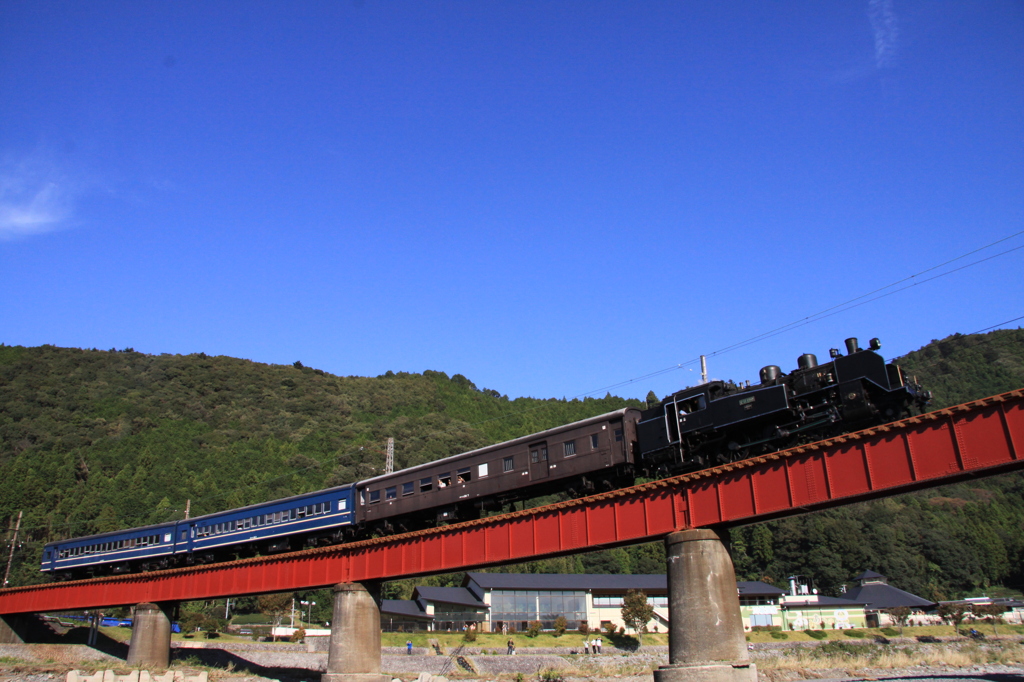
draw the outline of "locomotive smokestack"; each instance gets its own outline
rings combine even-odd
[[[706,384],[708,380],[707,377],[707,371],[706,356],[702,355],[700,356],[701,374],[701,383]]]
[[[798,359],[798,366],[800,370],[805,370],[817,367],[818,364],[816,355],[808,353],[801,355]]]
[[[845,343],[848,355],[851,355],[861,350],[858,346],[858,340],[856,337],[846,338]]]

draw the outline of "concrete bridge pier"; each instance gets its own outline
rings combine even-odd
[[[173,611],[178,604],[171,602],[158,604],[152,603],[141,603],[134,608],[133,625],[126,664],[132,668],[154,669],[168,669],[170,662],[171,623]]]
[[[670,534],[666,539],[670,621],[669,636],[669,664],[654,671],[654,682],[757,682],[756,667],[749,659],[745,638],[733,564],[726,548],[716,533],[707,529],[693,529]]]
[[[340,583],[333,587],[334,596],[327,671],[321,678],[321,682],[390,682],[391,676],[381,673],[381,643],[380,616],[377,596],[360,583]]]

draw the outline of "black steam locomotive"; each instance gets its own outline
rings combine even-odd
[[[846,355],[832,348],[830,361],[819,365],[815,354],[800,355],[797,369],[787,374],[774,364],[760,369],[760,385],[737,385],[731,382],[713,381],[675,393],[656,406],[642,412],[637,429],[638,464],[648,477],[688,471],[746,458],[798,444],[891,421],[922,411],[931,397],[896,364],[888,363],[876,352],[882,346],[877,338],[871,339],[868,350],[861,349],[856,338],[846,339]]]

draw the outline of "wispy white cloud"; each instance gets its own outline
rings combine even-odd
[[[892,0],[869,0],[869,17],[874,36],[875,50],[875,63],[877,68],[886,68],[892,66],[896,56],[898,33],[898,24]]]
[[[0,162],[0,240],[16,239],[45,233],[67,226],[71,220],[75,193],[70,180],[60,172],[57,167],[38,155],[16,161],[8,159]]]

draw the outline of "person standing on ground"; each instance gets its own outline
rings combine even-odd
[[[407,652],[408,655],[412,655],[413,651],[413,645],[411,641],[412,640],[407,640],[406,644]]]
[[[507,655],[513,655],[515,651],[515,646],[514,642],[512,638],[510,638],[507,643]]]
[[[602,640],[599,636],[595,641],[596,647],[596,653],[599,654],[602,652]]]

